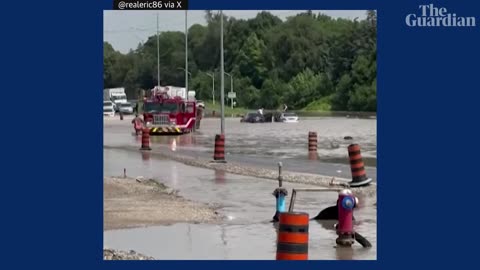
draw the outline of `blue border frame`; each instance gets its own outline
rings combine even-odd
[[[11,3],[4,3],[2,51],[2,63],[7,72],[3,72],[5,112],[9,114],[3,134],[5,144],[2,183],[2,245],[8,252],[3,263],[11,264],[10,268],[36,268],[40,265],[49,269],[125,269],[192,268],[285,269],[319,268],[326,269],[404,269],[426,263],[432,268],[443,266],[450,269],[468,263],[476,263],[476,224],[474,220],[478,182],[475,169],[478,165],[478,119],[480,44],[480,28],[410,28],[405,25],[405,14],[416,12],[419,4],[433,3],[465,16],[475,16],[480,25],[480,10],[478,0],[424,0],[384,1],[375,0],[275,1],[251,1],[190,0],[190,9],[376,9],[378,13],[378,145],[378,260],[374,261],[242,262],[175,261],[155,262],[103,262],[100,250],[103,246],[102,211],[102,127],[100,107],[95,100],[101,100],[100,91],[93,91],[102,87],[102,18],[104,9],[111,9],[111,0],[87,2],[67,1],[33,2],[28,10],[24,2],[17,8],[10,8]]]

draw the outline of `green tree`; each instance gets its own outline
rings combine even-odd
[[[353,84],[350,75],[346,74],[342,76],[336,87],[336,91],[333,96],[332,101],[332,109],[338,111],[342,111],[347,110],[347,106],[352,88]]]
[[[104,56],[103,61],[103,71],[104,87],[107,88],[113,87],[112,74],[112,70],[113,68],[116,64],[116,57],[115,52],[112,46],[108,42],[104,42],[103,46],[104,46],[103,52]]]
[[[288,85],[280,80],[275,78],[273,79],[268,79],[264,82],[261,90],[259,94],[257,107],[262,107],[268,109],[275,109],[279,107],[284,101],[282,94],[288,90]]]
[[[293,109],[300,109],[304,107],[314,99],[318,97],[316,94],[319,87],[319,76],[315,75],[309,68],[300,73],[295,76],[289,83],[289,90],[284,100],[290,101],[291,105],[288,106]]]
[[[376,85],[362,85],[356,87],[349,99],[348,104],[348,109],[351,111],[376,111]]]
[[[263,62],[263,54],[266,48],[262,40],[258,39],[255,32],[248,37],[243,46],[241,50],[237,59],[238,63],[239,70],[242,76],[250,77],[253,84],[256,88],[260,88],[262,84],[266,74],[267,70]]]

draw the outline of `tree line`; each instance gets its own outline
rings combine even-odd
[[[288,18],[284,21],[268,12],[261,12],[254,18],[247,20],[224,16],[224,70],[233,76],[233,88],[237,95],[237,107],[276,109],[285,104],[292,110],[376,111],[376,11],[368,11],[365,20],[335,19],[323,14],[318,14],[308,11]],[[212,100],[212,79],[206,73],[215,74],[215,98],[218,102],[220,95],[220,14],[206,10],[207,25],[192,25],[188,31],[188,49],[190,78],[189,88],[196,91],[198,99]],[[139,89],[150,89],[157,85],[157,36],[150,36],[146,42],[125,54],[118,52],[108,43],[104,41],[104,88],[125,86],[129,97],[136,97]],[[185,37],[183,32],[169,31],[159,34],[161,85],[185,86]],[[225,76],[225,92],[230,92],[230,77]]]

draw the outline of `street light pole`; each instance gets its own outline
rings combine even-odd
[[[157,78],[158,88],[160,89],[161,84],[160,83],[160,61],[159,44],[159,17],[157,12]]]
[[[206,75],[212,78],[212,102],[214,106],[215,104],[215,96],[214,98],[215,93],[214,89],[215,85],[214,74],[206,73]]]
[[[221,79],[221,133],[223,136],[224,132],[225,121],[224,110],[224,56],[223,35],[223,11],[220,11],[221,20],[220,23],[221,28],[220,35],[220,46],[221,50],[220,55],[220,63],[221,71],[220,69]]]
[[[188,83],[188,78],[189,74],[188,69],[188,29],[187,18],[188,18],[187,14],[187,10],[185,10],[185,85],[187,97],[187,101],[188,99],[188,90],[189,92]]]

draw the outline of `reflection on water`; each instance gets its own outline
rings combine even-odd
[[[352,260],[354,255],[354,249],[351,247],[345,247],[337,246],[335,247],[336,259],[339,260]]]
[[[316,160],[318,159],[318,155],[317,152],[309,152],[308,155],[308,159],[311,160]]]
[[[226,179],[225,175],[225,171],[221,170],[214,170],[215,174],[215,183],[220,184],[221,184],[225,183],[225,179]]]
[[[150,159],[150,152],[146,151],[141,151],[142,159],[144,161],[149,161]]]
[[[174,135],[160,136],[151,136],[150,139],[151,143],[159,144],[172,145],[174,141],[178,146],[192,146],[196,144],[195,133],[190,133],[188,134],[180,135],[172,136]]]

